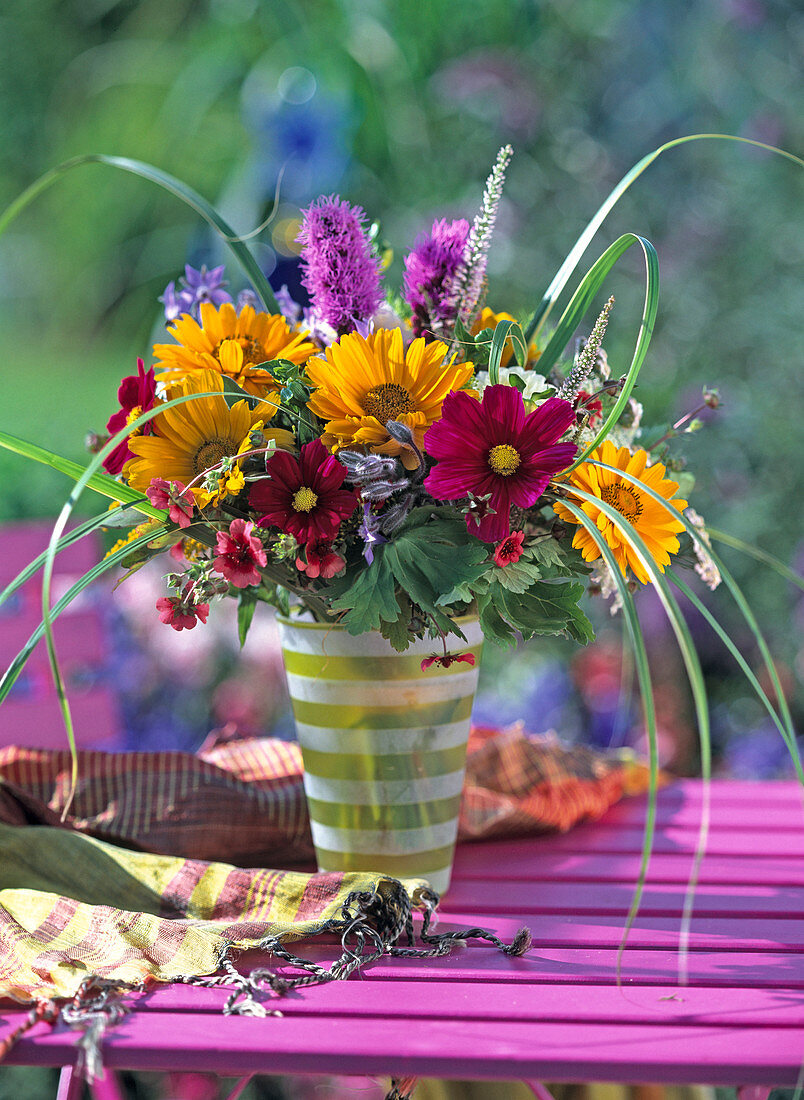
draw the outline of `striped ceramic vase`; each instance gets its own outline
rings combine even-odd
[[[483,638],[476,618],[460,621],[468,643],[455,638],[450,654],[473,653],[477,663],[456,662],[445,668],[435,664],[423,672],[420,662],[439,648],[430,640],[414,643],[404,654],[396,653],[377,631],[354,637],[338,626],[278,618],[290,694],[304,762],[304,782],[319,868],[328,871],[374,870],[402,878],[426,877],[437,892],[444,893],[450,881],[469,729]]]

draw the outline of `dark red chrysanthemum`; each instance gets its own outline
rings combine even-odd
[[[253,534],[254,524],[243,519],[234,519],[230,525],[228,533],[221,531],[216,534],[216,556],[213,562],[213,568],[224,576],[229,583],[238,588],[259,584],[262,579],[257,567],[267,565],[267,556],[261,540]]]
[[[121,408],[111,416],[107,424],[107,430],[112,436],[143,413],[151,410],[156,402],[156,389],[153,367],[145,372],[143,359],[137,359],[138,374],[122,379],[118,391],[118,398]],[[108,473],[115,475],[121,472],[126,462],[134,456],[129,447],[129,440],[133,436],[128,436],[104,459],[102,464]],[[153,420],[132,434],[153,434]]]
[[[467,514],[467,529],[485,542],[499,542],[510,531],[510,510],[512,505],[524,508],[534,504],[544,491],[551,477],[563,470],[573,461],[577,449],[575,444],[556,442],[575,422],[575,411],[570,403],[558,398],[550,398],[528,415],[521,393],[514,387],[500,384],[486,387],[480,403],[464,391],[451,392],[443,402],[441,418],[428,429],[424,439],[425,451],[438,461],[425,480],[425,487],[435,499],[456,500],[472,494],[476,497],[487,496],[494,513],[477,518]]]
[[[330,454],[320,440],[316,439],[302,447],[299,459],[284,451],[277,451],[267,459],[266,467],[269,477],[256,483],[250,492],[249,503],[256,512],[261,513],[258,525],[277,528],[294,536],[299,543],[331,541],[338,531],[341,521],[353,513],[358,503],[358,493],[340,488],[347,474],[346,467]]]

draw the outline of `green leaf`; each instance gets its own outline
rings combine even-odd
[[[411,640],[409,631],[412,609],[411,602],[404,592],[397,591],[396,596],[398,602],[399,616],[393,621],[382,620],[380,628],[381,634],[388,640],[394,650],[398,652],[404,652],[408,647]]]
[[[515,646],[517,641],[516,635],[510,626],[502,617],[496,607],[490,591],[479,595],[477,599],[478,605],[479,622],[485,638],[500,646]]]
[[[528,546],[523,557],[538,561],[541,565],[546,567],[555,566],[561,569],[566,567],[566,556],[562,550],[558,541],[552,537],[543,537],[533,541]]]
[[[449,592],[439,597],[436,602],[438,606],[451,606],[455,604],[470,603],[481,593],[487,591],[488,583],[486,576],[482,575],[471,582],[463,582],[457,585]]]
[[[522,594],[527,591],[532,584],[541,578],[542,574],[539,567],[527,561],[523,557],[517,562],[513,562],[503,567],[495,566],[491,569],[489,575],[492,583],[496,583],[513,593]]]
[[[567,635],[583,645],[594,639],[594,631],[588,619],[576,604],[584,591],[584,586],[578,582],[566,582],[558,584],[546,582],[535,582],[525,593],[515,596],[498,585],[492,587],[492,595],[498,608],[511,625],[521,632],[525,641],[537,634],[558,634]]]
[[[399,617],[400,609],[395,594],[394,576],[385,558],[386,546],[380,546],[375,553],[374,561],[371,565],[358,571],[355,577],[342,594],[330,600],[333,610],[346,610],[345,614],[340,621],[347,629],[350,634],[357,635],[367,631],[380,629],[382,620],[392,623]]]
[[[433,617],[440,629],[450,632],[457,632],[451,620],[439,609],[439,598],[453,592],[456,586],[468,584],[480,577],[487,567],[487,548],[469,534],[464,523],[454,520],[433,520],[426,525],[403,529],[401,533],[383,547],[384,556],[398,584],[416,604]]]
[[[247,590],[243,590],[239,595],[237,613],[238,636],[241,649],[243,648],[256,609],[257,601],[256,597]]]

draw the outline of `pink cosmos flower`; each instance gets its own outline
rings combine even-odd
[[[447,654],[441,655],[432,655],[422,660],[421,665],[421,670],[424,671],[434,664],[444,668],[450,667],[453,663],[464,662],[471,666],[475,666],[475,656],[471,653],[460,655]]]
[[[499,384],[486,387],[481,402],[462,391],[450,393],[443,402],[441,419],[431,425],[424,438],[425,451],[438,462],[425,479],[425,486],[434,499],[457,500],[472,494],[477,497],[487,497],[494,513],[478,517],[467,515],[467,529],[484,542],[497,542],[505,538],[510,529],[510,510],[512,505],[525,508],[537,502],[552,477],[567,467],[575,456],[577,448],[574,443],[558,443],[559,438],[575,423],[575,411],[570,403],[558,398],[550,398],[530,414],[526,413],[521,393],[515,387]]]
[[[118,398],[121,408],[111,416],[107,423],[107,430],[112,436],[127,425],[129,421],[152,409],[156,403],[156,387],[153,368],[145,372],[143,359],[137,358],[138,375],[123,377],[118,390]],[[120,473],[128,460],[134,457],[128,446],[129,436],[122,440],[103,461],[103,467],[110,474],[115,475]],[[153,420],[133,434],[153,435]]]
[[[346,564],[345,559],[333,551],[331,542],[324,540],[320,540],[316,542],[308,542],[305,548],[306,562],[300,555],[296,560],[296,567],[312,579],[322,578],[330,579],[340,573]]]
[[[262,578],[256,566],[267,566],[267,556],[261,540],[253,534],[254,526],[253,522],[235,518],[230,525],[228,532],[217,532],[216,555],[213,562],[213,568],[224,576],[229,583],[238,588],[259,584]]]
[[[153,478],[146,490],[146,495],[153,507],[169,510],[169,519],[183,529],[190,526],[194,507],[194,497],[190,492],[186,491],[183,483],[179,481],[167,481],[161,478]]]
[[[509,564],[517,562],[523,553],[524,532],[518,531],[509,533],[497,546],[494,553],[494,561],[497,566],[504,567]]]
[[[263,513],[258,521],[259,526],[276,527],[294,536],[299,543],[331,541],[338,531],[341,521],[353,513],[358,503],[358,492],[340,488],[347,475],[346,467],[330,454],[318,438],[302,447],[299,459],[285,451],[276,450],[267,460],[266,467],[269,477],[254,484],[249,495],[250,507]]]
[[[181,596],[161,597],[156,601],[156,607],[159,612],[160,621],[178,631],[195,628],[196,620],[206,624],[210,604],[193,602],[191,585],[187,585]]]

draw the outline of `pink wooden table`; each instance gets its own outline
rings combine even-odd
[[[794,1086],[804,1057],[804,817],[800,790],[795,784],[718,782],[712,786],[712,830],[696,896],[688,962],[689,985],[678,983],[680,914],[697,834],[701,784],[685,780],[661,792],[658,833],[642,908],[623,958],[621,986],[616,981],[616,956],[637,870],[645,800],[627,799],[598,821],[561,836],[468,845],[459,850],[453,886],[444,901],[440,928],[480,924],[509,939],[523,923],[534,931],[534,948],[522,959],[508,959],[492,948],[474,945],[438,961],[389,960],[369,967],[361,978],[313,988],[271,1004],[284,1012],[281,1018],[222,1017],[225,991],[171,986],[141,998],[136,1010],[109,1034],[104,1047],[107,1066],[140,1070],[206,1070],[224,1074],[384,1074],[529,1080],[691,1083],[744,1087]],[[75,1059],[75,1034],[40,1025],[13,1050],[10,1062],[65,1066]],[[0,1007],[0,1037],[21,1018],[19,1009]],[[322,943],[302,953],[319,961],[335,959],[337,948]]]

